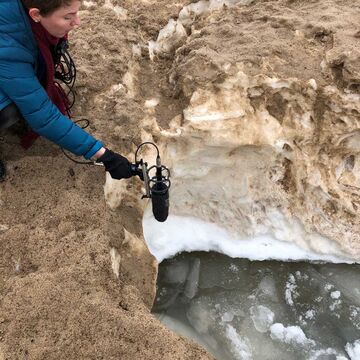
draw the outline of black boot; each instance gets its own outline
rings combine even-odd
[[[4,164],[0,159],[0,182],[4,180],[6,175],[6,169]]]

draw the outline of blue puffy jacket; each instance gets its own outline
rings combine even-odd
[[[38,48],[30,26],[29,21],[22,4],[21,0],[0,0],[0,110],[11,103],[15,103],[23,116],[35,132],[47,138],[53,142],[77,155],[82,155],[86,158],[90,158],[103,146],[101,142],[97,140],[62,114],[52,102],[36,76],[37,70]]]

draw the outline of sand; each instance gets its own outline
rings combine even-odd
[[[30,149],[25,151],[19,145],[19,137],[13,131],[2,134],[1,155],[8,167],[8,177],[0,186],[0,360],[31,359],[172,359],[211,359],[198,345],[167,330],[150,313],[156,290],[157,263],[144,244],[141,220],[145,202],[141,200],[141,184],[139,180],[122,181],[115,185],[107,179],[104,192],[105,174],[101,167],[76,165],[67,159],[58,148],[44,139],[38,139]],[[296,78],[299,82],[315,79],[319,86],[333,85],[340,91],[358,91],[360,76],[358,51],[345,52],[355,48],[359,41],[359,6],[352,1],[255,1],[248,4],[225,8],[195,18],[193,26],[186,29],[189,36],[168,54],[157,54],[151,62],[147,42],[156,41],[158,33],[190,1],[126,1],[85,2],[81,12],[82,26],[70,35],[71,48],[78,70],[74,119],[89,118],[89,131],[113,150],[118,151],[132,159],[137,145],[147,139],[162,140],[153,128],[168,129],[173,118],[183,120],[183,111],[189,105],[193,92],[221,82],[230,74],[223,67],[241,62],[248,77],[263,74],[280,78]],[[265,102],[270,112],[279,119],[284,113],[283,98],[268,89],[269,95],[252,101]],[[301,207],[300,196],[293,182],[284,176],[279,185],[284,193],[292,192],[296,199],[294,208]],[[320,60],[326,55],[331,65],[322,72]],[[145,106],[145,101],[155,98],[159,104],[156,108]],[[289,33],[297,28],[301,33],[295,43]],[[355,217],[354,228],[359,223]]]

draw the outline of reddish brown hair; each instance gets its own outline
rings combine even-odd
[[[40,14],[43,16],[49,15],[50,14],[63,6],[71,5],[74,0],[22,0],[23,3],[25,7],[29,9],[32,8],[36,8],[40,10]]]

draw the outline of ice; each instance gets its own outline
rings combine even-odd
[[[236,332],[235,328],[230,325],[229,324],[226,328],[226,335],[230,341],[232,345],[231,350],[234,355],[235,358],[239,360],[251,360],[252,356],[251,345],[249,341],[246,337],[242,337]]]
[[[196,342],[202,346],[206,348],[207,347],[209,347],[208,343],[205,343],[203,337],[198,334],[191,326],[185,324],[184,322],[177,319],[168,315],[162,313],[160,314],[155,314],[156,317],[167,327],[171,330]]]
[[[295,278],[292,273],[289,276],[288,282],[286,283],[285,296],[286,301],[288,305],[292,306],[294,305],[294,301],[293,298],[295,298],[299,295],[297,291],[296,292],[297,287],[296,283]]]
[[[314,341],[307,338],[302,329],[298,326],[291,326],[285,327],[283,324],[277,323],[270,326],[270,335],[272,339],[289,344],[302,347],[308,347],[316,345]]]
[[[200,259],[196,258],[193,263],[190,271],[188,275],[184,293],[187,298],[191,299],[196,295],[198,288],[199,283],[200,265]]]
[[[190,261],[189,259],[172,259],[166,267],[166,271],[161,272],[159,275],[158,281],[164,285],[159,287],[158,286],[157,296],[157,300],[156,305],[154,310],[160,311],[164,308],[168,308],[176,301],[178,297],[181,297],[187,287],[189,292],[191,286],[188,278],[191,273],[191,267],[194,260]]]
[[[327,348],[327,349],[316,350],[311,352],[309,357],[308,360],[326,360],[330,359],[339,360],[348,360],[348,358],[344,356],[339,354],[335,349],[331,348]]]
[[[275,281],[273,276],[269,275],[263,277],[258,287],[259,292],[264,296],[267,301],[272,300],[270,301],[278,302],[278,296],[276,290]],[[259,293],[258,296],[260,295]]]
[[[215,286],[219,286],[225,289],[229,289],[240,288],[247,289],[253,286],[249,280],[248,276],[244,277],[244,273],[248,274],[249,270],[249,261],[244,259],[242,261],[238,261],[237,272],[234,273],[233,266],[226,266],[226,263],[220,260],[215,263],[211,263],[207,262],[202,264],[202,270],[200,274],[199,286],[204,289],[211,288]],[[207,276],[210,272],[213,276]]]
[[[281,360],[329,360],[360,359],[360,312],[359,299],[353,300],[356,289],[349,289],[342,273],[349,274],[353,284],[357,284],[356,274],[360,275],[360,266],[354,265],[266,262],[254,262],[244,259],[230,258],[220,254],[210,253],[179,254],[175,259],[165,261],[160,267],[157,300],[165,314],[185,324],[193,329],[204,345],[217,360],[234,360],[246,358],[254,360],[274,359]],[[163,273],[169,271],[172,275],[168,277]],[[177,270],[171,273],[172,265]]]
[[[262,305],[258,305],[260,306],[252,306],[250,309],[251,318],[257,331],[264,333],[268,331],[270,327],[273,323],[275,315],[274,314],[270,309]]]
[[[226,312],[222,315],[221,320],[221,321],[226,322],[231,322],[234,318],[234,314],[230,311],[228,312]]]
[[[316,313],[315,310],[308,310],[307,312],[306,310],[305,317],[305,318],[309,320],[314,319]]]
[[[356,340],[353,344],[349,343],[346,344],[345,349],[351,360],[359,360],[360,358],[360,339],[358,340]]]
[[[235,264],[231,264],[229,268],[232,272],[236,273],[239,269],[238,268]]]
[[[250,359],[264,359],[269,353],[280,356],[280,352],[267,334],[262,334],[255,329],[253,321],[249,315],[253,301],[246,296],[233,291],[219,292],[215,297],[202,296],[198,297],[191,302],[187,311],[187,318],[189,322],[198,333],[206,337],[206,342],[210,344],[211,353],[217,352],[217,359],[225,360]],[[260,326],[267,326],[263,324],[260,325],[261,320],[257,319]],[[266,315],[271,317],[270,310]],[[296,359],[289,356],[289,360]],[[260,334],[260,336],[254,334]]]
[[[165,278],[164,281],[171,284],[176,284],[180,283],[181,284],[185,282],[187,278],[187,275],[189,271],[189,263],[185,261],[177,261],[172,264],[172,266],[169,266],[168,269],[165,274]]]
[[[329,264],[325,267],[320,269],[319,273],[329,279],[331,279],[332,284],[337,287],[342,294],[344,296],[351,299],[352,302],[357,303],[360,307],[360,278],[356,267],[346,266],[342,265],[334,266]]]

